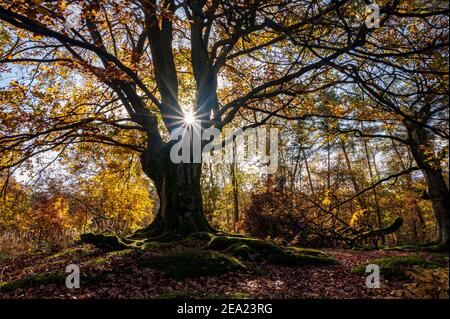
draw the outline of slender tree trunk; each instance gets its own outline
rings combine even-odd
[[[211,213],[212,215],[216,210],[216,204],[217,196],[216,189],[216,185],[213,173],[212,163],[209,163],[209,179],[211,195],[211,204],[212,208]]]
[[[327,143],[327,190],[330,191],[331,187],[331,146],[329,140]]]
[[[371,154],[372,155],[372,159],[373,165],[375,172],[377,178],[380,179],[380,173],[377,165],[375,155],[373,151]]]
[[[295,158],[295,163],[293,172],[291,178],[290,185],[290,189],[292,192],[295,188],[295,185],[297,172],[299,168],[299,162],[301,150],[300,146],[297,153],[297,155]],[[300,168],[301,170],[301,167]]]
[[[437,222],[439,243],[445,247],[448,247],[449,233],[449,212],[450,208],[449,201],[450,195],[448,187],[445,182],[439,160],[433,157],[432,153],[427,150],[431,147],[428,135],[424,128],[416,124],[405,122],[405,124],[408,130],[409,140],[409,146],[412,154],[418,166],[423,171],[428,188],[428,193],[430,197]]]
[[[312,179],[309,167],[307,158],[306,153],[303,147],[302,149],[302,153],[304,158],[306,171],[307,171],[307,175],[311,191],[312,195],[314,195],[315,194],[314,189],[313,182],[312,184]]]
[[[235,233],[237,230],[237,224],[239,220],[239,202],[238,198],[239,194],[238,190],[237,169],[237,163],[232,163],[230,164],[231,176],[232,187],[233,199],[233,226]]]
[[[372,168],[371,160],[370,159],[371,155],[368,143],[367,142],[366,138],[363,138],[363,142],[368,168],[371,183],[375,182],[374,181],[374,176]],[[377,188],[373,188],[373,193],[376,211],[376,213],[378,228],[383,228],[382,222],[381,209],[379,202],[378,193],[376,189]],[[385,237],[381,235],[381,239],[383,246],[385,243]],[[361,122],[362,126],[362,130],[364,130],[363,124]]]
[[[331,190],[331,145],[329,141],[327,143],[327,192],[330,192]],[[332,218],[332,228],[335,229],[336,227],[336,223],[337,219],[335,218]],[[336,211],[336,215],[335,216],[337,217],[339,210],[334,210]],[[329,204],[327,208],[330,209],[331,204]]]
[[[359,189],[355,176],[354,176],[349,156],[345,145],[343,141],[341,139],[340,141],[340,145],[344,155],[345,160],[350,177],[354,190],[355,193],[359,193]],[[358,196],[357,199],[362,209],[367,209],[366,203],[364,201],[361,196]]]

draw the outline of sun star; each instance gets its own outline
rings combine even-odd
[[[189,112],[185,113],[184,118],[184,122],[189,125],[190,125],[194,124],[195,120],[195,117],[192,111],[187,111]]]

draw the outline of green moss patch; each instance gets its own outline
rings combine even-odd
[[[244,245],[263,254],[283,254],[283,249],[279,246],[272,242],[253,238],[238,237],[226,236],[217,236],[213,237],[207,245],[208,248],[215,250],[225,250],[231,247],[235,248]]]
[[[48,257],[50,259],[55,259],[57,258],[69,256],[82,252],[82,250],[80,249],[67,249],[60,251]]]
[[[11,258],[12,256],[4,252],[0,252],[0,260],[3,260]]]
[[[138,247],[142,250],[151,250],[161,248],[167,248],[175,245],[173,243],[169,243],[153,241],[147,241]]]
[[[50,259],[56,259],[65,257],[69,257],[75,256],[79,258],[81,257],[85,257],[90,255],[95,254],[95,250],[85,246],[86,247],[71,248],[67,248],[69,249],[62,250],[48,257]]]
[[[86,264],[95,266],[99,266],[105,264],[108,260],[108,259],[104,257],[101,257],[87,261],[87,263]]]
[[[306,248],[292,247],[288,247],[287,249],[292,252],[299,254],[307,255],[311,256],[322,257],[332,257],[331,255],[322,251],[315,249]]]
[[[408,276],[404,273],[407,271],[410,271],[412,267],[427,268],[436,268],[439,266],[435,263],[416,256],[402,256],[400,257],[390,257],[382,258],[371,260],[360,265],[354,268],[353,272],[359,275],[365,275],[365,272],[367,265],[372,264],[378,265],[380,268],[380,275],[390,278],[402,280],[407,280]]]
[[[286,265],[298,266],[317,265],[332,265],[337,264],[336,260],[331,256],[323,255],[325,256],[317,256],[299,253],[286,253],[285,255],[277,257],[273,257],[270,261],[275,264]]]
[[[48,272],[46,273],[41,273],[26,277],[22,279],[16,280],[9,282],[0,283],[0,291],[9,292],[20,288],[25,289],[33,287],[37,287],[41,285],[54,284],[61,284],[61,285],[65,283],[65,277],[63,274],[55,272]]]
[[[198,293],[189,291],[174,291],[172,292],[164,293],[153,296],[153,299],[193,299],[198,297]]]
[[[201,250],[185,251],[177,251],[168,253],[164,255],[153,257],[149,259],[141,261],[140,265],[144,267],[149,267],[163,272],[169,277],[178,280],[188,277],[209,276],[216,276],[230,271],[234,271],[246,269],[246,266],[237,259],[218,252]]]
[[[68,274],[63,272],[57,271],[52,271],[48,272],[34,274],[24,278],[7,282],[0,282],[0,292],[8,292],[13,291],[17,289],[27,289],[44,285],[54,284],[65,288],[65,281]],[[89,285],[94,285],[106,280],[108,274],[112,273],[112,271],[104,271],[99,273],[81,273],[80,276],[81,286]],[[98,261],[100,265],[99,258],[94,261]]]
[[[108,253],[107,256],[123,256],[129,254],[133,252],[133,249],[125,249],[127,250],[113,251]]]
[[[396,246],[390,247],[386,247],[382,249],[386,250],[390,250],[407,251],[416,251],[421,249],[423,247],[421,247],[417,245],[410,245],[407,244],[403,245]]]
[[[193,299],[202,297],[201,293],[193,291],[174,291],[172,292],[164,293],[156,295],[152,298],[156,299]],[[210,294],[205,297],[207,299],[249,299],[250,295],[245,292],[233,292],[235,293],[219,294]]]
[[[233,292],[235,293],[223,294],[217,294],[208,296],[209,299],[250,299],[251,297],[249,293],[243,292]]]

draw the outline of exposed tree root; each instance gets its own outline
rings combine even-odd
[[[106,252],[117,251],[127,249],[144,249],[149,247],[154,246],[158,243],[163,243],[173,241],[181,238],[173,232],[166,232],[155,236],[140,236],[139,238],[133,237],[135,238],[124,238],[116,235],[106,234],[94,234],[90,233],[81,235],[81,240],[85,243],[91,244],[102,250]]]
[[[176,229],[169,230],[164,223],[153,223],[146,228],[136,232],[129,237],[123,238],[116,235],[106,234],[85,234],[81,235],[81,240],[86,243],[92,244],[104,251],[111,251],[128,249],[132,248],[137,249],[145,249],[157,243],[174,242],[179,240],[196,238],[210,240],[206,248],[213,250],[217,250],[230,252],[234,255],[243,259],[258,261],[264,260],[273,263],[298,264],[298,265],[310,262],[321,262],[328,263],[332,262],[331,257],[325,254],[321,255],[312,255],[306,251],[300,252],[288,247],[281,247],[273,242],[252,238],[245,237],[237,234],[226,234],[218,232],[211,228],[211,231],[200,231],[188,232],[184,229]],[[383,236],[394,232],[403,224],[403,219],[399,217],[390,226],[380,229],[376,229],[358,234],[353,238],[349,239],[350,246],[354,247],[359,244],[365,239],[378,236]],[[437,251],[447,249],[444,247],[437,247],[427,249]]]
[[[177,228],[169,227],[165,221],[160,220],[154,222],[145,228],[139,230],[127,237],[122,237],[112,234],[94,234],[90,233],[81,235],[81,240],[85,243],[91,244],[106,252],[133,248],[140,249],[151,246],[156,243],[165,243],[178,241],[193,236],[202,236],[206,240],[216,233],[218,232],[208,225],[207,229],[211,231],[191,231],[192,228],[180,227]]]
[[[122,250],[131,248],[132,242],[114,235],[97,234],[87,233],[80,236],[82,241],[93,245],[97,247],[106,252]]]
[[[214,250],[220,250],[225,252],[229,252],[243,260],[256,261],[260,262],[262,261],[277,264],[300,266],[312,264],[334,264],[335,260],[328,254],[315,250],[302,249],[291,247],[283,247],[278,245],[273,242],[264,240],[239,236],[213,236],[207,246],[207,248]]]
[[[116,250],[132,249],[150,249],[164,242],[179,242],[183,240],[201,239],[209,241],[205,248],[208,250],[215,250],[230,254],[242,260],[248,261],[299,266],[314,264],[332,264],[336,261],[329,255],[320,251],[280,246],[273,242],[259,239],[245,237],[241,235],[235,235],[206,232],[197,232],[181,237],[175,232],[164,232],[154,237],[148,235],[157,233],[148,231],[140,234],[139,238],[121,238],[115,235],[106,235],[84,234],[80,238],[86,243],[92,244],[101,249],[108,252]]]
[[[185,219],[183,223],[177,223],[167,219],[157,219],[148,226],[142,229],[138,230],[128,238],[133,240],[138,239],[143,239],[147,241],[151,241],[168,242],[182,239],[194,233],[204,232],[207,233],[217,233],[217,230],[210,226],[205,219],[192,214],[191,217]]]

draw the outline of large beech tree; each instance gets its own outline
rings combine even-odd
[[[12,82],[5,93],[3,116],[5,131],[0,135],[1,169],[11,171],[31,157],[50,150],[62,152],[71,147],[79,147],[86,143],[100,143],[123,148],[140,153],[143,172],[155,183],[160,201],[159,212],[152,224],[135,235],[161,240],[169,240],[196,231],[213,231],[204,217],[200,189],[201,163],[172,163],[169,151],[176,141],[170,139],[169,133],[185,124],[183,115],[191,108],[202,129],[213,127],[222,129],[238,117],[251,119],[251,127],[265,124],[277,116],[294,116],[302,106],[302,97],[338,85],[354,81],[358,73],[354,72],[344,78],[339,72],[348,73],[348,61],[361,59],[361,54],[372,50],[376,39],[372,34],[376,28],[367,27],[366,1],[288,0],[267,1],[259,0],[161,0],[21,1],[7,0],[0,4],[0,18],[3,22],[0,67],[6,72],[17,73],[18,68],[25,68],[29,75],[25,80]],[[400,24],[410,1],[380,1],[381,24]],[[76,92],[67,85],[56,89],[49,84],[62,79],[68,83],[75,82]],[[49,102],[48,96],[57,97],[58,102]],[[72,94],[64,97],[65,89]]]

